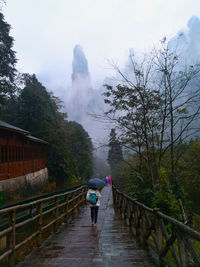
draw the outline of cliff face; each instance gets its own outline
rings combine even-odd
[[[104,107],[104,102],[101,88],[93,88],[90,77],[88,62],[86,57],[80,45],[76,45],[73,50],[72,75],[71,74],[72,81],[72,85],[67,90],[63,98],[66,107],[66,111],[68,115],[68,119],[71,121],[75,121],[81,124],[84,128],[89,134],[93,141],[93,144],[99,142],[99,140],[104,138],[105,134],[105,130],[99,122],[95,121],[91,114],[101,114]]]
[[[84,123],[87,115],[86,114],[89,110],[88,106],[92,99],[93,92],[94,90],[92,89],[90,77],[88,69],[88,63],[85,55],[81,46],[80,45],[76,45],[73,50],[72,74],[72,86],[69,91],[68,100],[68,110],[67,112],[69,116],[69,119],[74,120],[81,124],[85,126]]]
[[[85,56],[81,46],[77,45],[74,47],[73,54],[73,59],[72,66],[73,70],[72,77],[72,83],[82,77],[83,78],[87,78],[89,77],[88,64],[87,60]]]

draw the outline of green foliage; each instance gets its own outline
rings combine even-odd
[[[188,113],[188,109],[187,108],[183,108],[181,109],[179,108],[176,110],[178,114],[187,114]]]
[[[68,144],[75,163],[77,167],[78,175],[82,177],[83,178],[87,178],[87,179],[91,177],[93,173],[93,147],[92,142],[88,134],[81,125],[76,122],[72,121],[74,122],[67,122],[65,127],[67,136]]]
[[[28,130],[36,137],[43,139],[49,143],[48,148],[48,168],[50,177],[55,177],[57,185],[65,184],[69,184],[71,179],[78,176],[89,177],[92,172],[92,144],[90,138],[81,125],[71,122],[71,123],[66,120],[66,114],[61,112],[60,113],[61,101],[51,93],[47,92],[46,88],[38,81],[35,75],[23,74],[21,84],[25,85],[19,92],[19,96],[16,95],[12,96],[8,102],[2,119],[21,128]]]
[[[153,208],[159,208],[161,212],[165,213],[165,214],[178,219],[181,219],[179,208],[177,204],[175,196],[173,194],[168,181],[168,177],[165,169],[161,167],[159,174],[159,184],[157,184],[155,193],[153,192],[151,182],[148,175],[148,170],[145,174],[145,170],[142,175],[137,169],[137,157],[135,154],[131,161],[129,158],[129,165],[124,165],[121,169],[120,178],[121,182],[123,179],[123,185],[120,185],[124,193],[128,194],[130,197],[135,198],[140,202],[145,204],[147,206]],[[145,169],[145,165],[141,167]]]
[[[18,98],[18,107],[17,122],[19,126],[23,127],[31,132],[34,136],[41,136],[44,138],[49,140],[49,134],[58,126],[60,119],[59,117],[60,115],[58,111],[58,104],[54,98],[51,94],[47,92],[46,88],[38,81],[35,75],[24,74],[23,77],[25,85]]]
[[[187,203],[192,211],[197,213],[200,214],[200,209],[199,211],[200,203],[200,197],[199,199],[200,191],[200,186],[199,188],[200,180],[200,141],[196,140],[191,140],[186,149],[185,148],[185,153],[184,153],[179,161],[178,165],[179,177],[180,183],[181,183],[187,198]]]
[[[198,139],[187,142],[180,142],[175,148],[175,153],[179,154],[179,158],[176,165],[176,183],[169,183],[170,171],[170,151],[165,153],[162,164],[165,166],[160,168],[158,179],[154,192],[153,192],[151,183],[149,177],[148,167],[143,161],[141,166],[139,168],[139,156],[135,154],[134,155],[130,154],[127,160],[128,164],[121,167],[118,173],[117,185],[127,194],[150,207],[154,208],[157,207],[164,213],[172,217],[179,219],[181,219],[179,207],[176,200],[180,198],[182,200],[186,215],[192,213],[200,214],[200,198],[199,200],[200,190],[199,184],[200,182],[200,143]]]
[[[62,134],[56,135],[54,141],[52,138],[50,145],[49,143],[48,158],[48,167],[50,176],[56,177],[56,181],[57,185],[66,184],[68,184],[70,181],[74,176],[78,176],[77,168],[71,154],[68,146],[64,137],[64,134],[60,133]]]
[[[17,61],[16,58],[15,53],[12,49],[13,45],[13,41],[14,39],[9,34],[11,26],[6,22],[5,22],[3,14],[0,11],[0,110],[2,113],[2,105],[5,105],[7,99],[9,95],[13,93],[15,88],[13,84],[16,72],[15,65]]]
[[[179,208],[178,208],[175,196],[172,193],[168,180],[167,174],[165,169],[163,168],[161,168],[159,174],[159,183],[157,191],[154,194],[152,201],[152,207],[155,208],[159,208],[161,212],[172,217],[179,219],[181,218]]]
[[[178,49],[172,50],[165,37],[161,42],[159,47],[154,49],[142,58],[130,53],[128,68],[126,72],[122,72],[118,66],[114,66],[117,73],[121,78],[120,84],[116,85],[105,85],[107,91],[103,94],[105,103],[109,105],[109,110],[105,113],[105,117],[116,124],[120,138],[120,143],[134,154],[136,154],[140,165],[135,168],[143,176],[147,175],[151,180],[153,191],[157,190],[156,186],[158,182],[159,171],[162,166],[166,167],[170,180],[173,185],[173,191],[179,198],[182,194],[182,189],[176,178],[178,174],[177,169],[178,163],[180,156],[177,146],[184,140],[186,140],[197,132],[196,122],[200,115],[199,111],[200,107],[197,100],[200,95],[200,91],[198,88],[198,80],[200,72],[200,66],[198,63],[190,66],[186,66],[183,59],[177,53]],[[177,41],[176,48],[180,47]]]
[[[139,202],[143,203],[149,207],[151,207],[151,205],[153,194],[151,183],[148,176],[145,176],[140,173],[136,170],[135,166],[132,165],[132,161],[129,161],[129,164],[124,163],[119,166],[118,170],[118,174],[117,178],[115,182],[120,189],[126,194],[133,198],[137,199]],[[134,163],[135,161],[135,156],[134,159]]]
[[[92,154],[92,144],[88,135],[84,130],[80,124],[66,122],[66,113],[60,112],[61,105],[61,101],[46,90],[46,89],[37,79],[35,75],[26,74],[22,74],[20,78],[16,77],[16,72],[15,65],[17,61],[15,56],[15,52],[12,50],[13,42],[13,38],[9,35],[10,29],[10,25],[5,22],[3,14],[0,12],[0,115],[1,119],[19,127],[28,130],[31,134],[48,142],[48,167],[50,177],[55,177],[57,184],[67,184],[72,178],[80,176],[87,177],[91,176],[93,167]]]

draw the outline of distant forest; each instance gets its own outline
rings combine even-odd
[[[15,51],[13,51],[13,39],[10,35],[10,30],[11,26],[5,21],[2,13],[0,13],[0,119],[20,128],[30,131],[32,135],[48,142],[48,164],[49,176],[51,181],[56,181],[57,185],[70,184],[74,184],[81,179],[89,179],[93,173],[93,147],[92,142],[88,134],[81,125],[75,122],[68,122],[66,113],[61,112],[62,104],[61,100],[48,91],[38,80],[35,74],[19,73],[16,68],[17,59]]]

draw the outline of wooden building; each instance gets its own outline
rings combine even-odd
[[[42,140],[35,137],[31,136],[31,133],[2,121],[0,121],[0,180],[4,180],[26,175],[26,174],[33,173],[42,169],[46,168],[47,160],[47,145],[48,143]]]

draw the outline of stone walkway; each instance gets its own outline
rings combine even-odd
[[[52,234],[43,244],[41,248],[33,252],[28,256],[26,257],[25,261],[18,264],[17,267],[39,267],[43,266],[50,267],[66,267],[119,267],[139,267],[143,266],[150,267],[154,266],[149,255],[138,245],[132,236],[128,227],[124,225],[122,220],[114,212],[112,204],[112,191],[110,186],[106,186],[102,191],[101,203],[97,225],[97,227],[91,226],[90,211],[89,204],[79,210],[78,214],[67,224],[64,223],[57,234]]]

